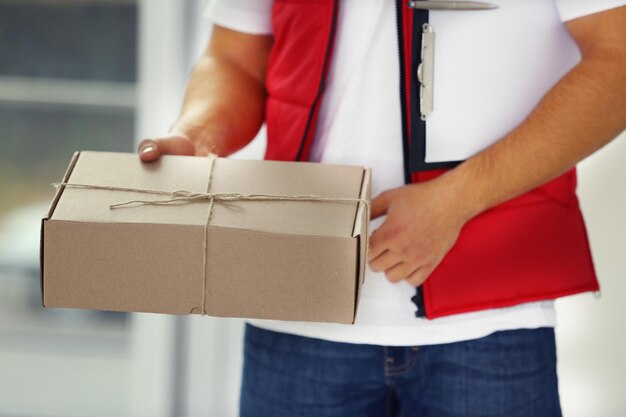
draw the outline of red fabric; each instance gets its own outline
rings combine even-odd
[[[424,301],[428,318],[432,318],[547,299],[599,289],[595,274],[585,227],[576,195],[576,171],[572,169],[559,177],[531,191],[488,210],[470,221],[463,229],[457,242],[423,286]],[[307,159],[312,139],[320,101],[314,106],[315,97],[328,65],[324,66],[324,56],[332,36],[333,0],[277,0],[273,10],[273,26],[275,42],[270,58],[266,83],[268,94],[266,113],[268,140],[266,159],[295,160],[311,110],[313,115],[305,143],[303,159]],[[412,11],[407,7],[402,13],[404,29],[405,79],[408,110],[410,101],[409,88],[413,78],[411,68]],[[411,174],[413,182],[429,181],[447,170],[433,170]]]
[[[274,36],[274,44],[269,58],[266,85],[268,96],[266,103],[266,119],[268,142],[265,158],[275,160],[295,160],[307,122],[310,110],[314,102],[324,71],[324,61],[327,45],[330,41],[333,7],[333,0],[277,0],[273,7],[272,21]],[[309,148],[313,134],[310,128],[308,144]]]
[[[572,170],[557,179],[481,214],[466,224],[456,244],[425,283],[423,289],[425,306],[429,318],[483,309],[508,306],[524,302],[555,298],[584,291],[597,291],[599,287],[596,279],[584,223],[574,191],[576,173]]]

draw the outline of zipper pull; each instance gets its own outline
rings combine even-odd
[[[417,78],[420,84],[420,115],[422,120],[426,120],[427,116],[433,111],[434,81],[434,50],[435,34],[430,24],[426,23],[422,25],[421,63],[417,66]]]

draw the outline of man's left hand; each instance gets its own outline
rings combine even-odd
[[[421,285],[438,265],[455,243],[464,224],[471,218],[463,204],[457,202],[458,196],[439,178],[433,180],[417,184],[412,184],[383,192],[372,201],[371,212],[372,220],[387,213],[387,217],[379,228],[372,233],[368,252],[370,268],[376,272],[384,272],[388,280],[395,283],[405,280],[415,286]]]

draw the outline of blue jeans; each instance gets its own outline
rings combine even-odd
[[[240,406],[241,417],[466,417],[474,416],[531,417],[561,417],[556,370],[555,336],[552,328],[526,329],[497,332],[486,337],[468,341],[428,346],[391,347],[333,342],[264,330],[248,324],[245,332],[244,365]]]

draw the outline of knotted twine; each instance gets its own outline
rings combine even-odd
[[[114,209],[147,205],[160,206],[166,206],[187,204],[199,202],[208,201],[206,220],[204,224],[203,257],[203,283],[202,316],[206,316],[206,305],[208,253],[209,228],[214,205],[222,201],[313,201],[343,203],[356,203],[365,205],[366,219],[370,218],[370,207],[368,199],[360,198],[325,197],[314,195],[294,195],[222,192],[209,192],[215,164],[218,156],[210,152],[207,156],[209,163],[207,185],[207,192],[193,192],[186,190],[178,190],[170,192],[165,191],[111,186],[106,186],[61,182],[52,184],[57,190],[62,187],[84,189],[129,192],[156,195],[170,196],[170,198],[159,200],[133,200],[109,205],[109,209]]]

